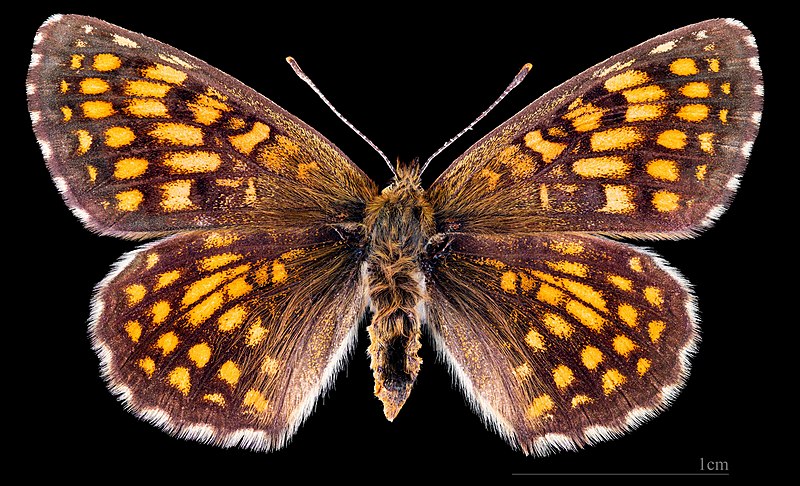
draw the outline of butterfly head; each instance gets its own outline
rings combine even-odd
[[[400,191],[413,193],[422,192],[421,177],[421,171],[417,158],[409,162],[403,162],[399,160],[394,168],[395,175],[391,184],[384,188],[383,193]]]
[[[365,218],[365,225],[369,228],[381,228],[388,229],[400,225],[408,228],[411,233],[421,232],[420,236],[433,232],[433,212],[425,192],[422,187],[420,166],[416,160],[406,163],[398,161],[395,169],[396,175],[391,183],[383,189],[381,193],[368,203]]]

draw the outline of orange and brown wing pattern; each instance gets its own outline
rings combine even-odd
[[[432,185],[430,192],[439,223],[445,231],[530,234],[542,231],[581,231],[642,237],[684,237],[711,224],[724,210],[737,187],[759,127],[763,98],[763,90],[755,40],[747,28],[737,21],[720,19],[691,25],[653,39],[594,66],[544,95],[469,149]]]
[[[641,249],[605,238],[565,233],[543,233],[530,237],[489,237],[456,235],[446,242],[428,270],[427,325],[438,347],[476,409],[505,439],[528,454],[542,455],[557,449],[572,449],[620,435],[661,411],[679,391],[688,375],[689,359],[698,339],[693,297],[686,282],[662,261]]]
[[[332,380],[354,342],[358,325],[367,306],[360,262],[333,231],[276,233],[241,230],[184,232],[144,246],[126,256],[100,285],[94,301],[91,333],[109,386],[133,412],[175,435],[220,445],[265,450],[280,448],[297,429]]]
[[[285,228],[358,221],[365,202],[377,191],[373,183],[332,144],[307,125],[235,79],[188,54],[147,37],[87,16],[52,16],[37,32],[27,82],[29,106],[35,132],[54,180],[70,208],[91,229],[116,236],[138,238],[184,230],[248,224],[262,224]]]

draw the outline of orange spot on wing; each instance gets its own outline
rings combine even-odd
[[[544,161],[549,163],[555,160],[563,151],[567,146],[566,144],[548,141],[542,138],[540,129],[532,132],[527,133],[524,138],[526,146],[535,152],[539,153]]]

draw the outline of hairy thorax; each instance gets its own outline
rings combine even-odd
[[[407,399],[419,371],[422,360],[417,354],[420,348],[422,303],[425,298],[425,285],[419,261],[426,244],[434,233],[433,212],[420,185],[418,167],[399,168],[395,181],[366,206],[365,223],[369,248],[367,266],[369,293],[373,315],[369,328],[371,365],[375,381],[375,395],[382,401],[387,419],[393,420]]]

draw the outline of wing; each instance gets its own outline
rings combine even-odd
[[[758,130],[763,100],[763,88],[754,37],[741,23],[731,19],[704,21],[655,38],[590,68],[541,97],[474,145],[434,182],[430,191],[438,222],[444,230],[491,234],[503,233],[532,234],[542,231],[582,231],[649,238],[686,237],[712,223],[723,211],[737,187]]]
[[[87,16],[52,16],[37,32],[27,82],[29,107],[35,131],[52,176],[70,209],[91,229],[120,237],[141,238],[184,230],[253,224],[284,228],[360,221],[365,202],[377,191],[373,183],[332,144],[307,125],[240,82],[188,54],[144,36]]]
[[[451,235],[431,262],[426,278],[429,297],[426,309],[428,325],[441,356],[449,363],[471,403],[504,438],[528,454],[542,455],[560,449],[573,449],[623,434],[664,409],[683,385],[689,370],[688,358],[699,341],[693,299],[685,280],[658,258],[630,245],[600,237],[562,233],[544,233],[523,238]]]
[[[218,445],[270,450],[282,447],[311,411],[318,396],[329,386],[355,340],[357,326],[366,309],[366,292],[359,262],[333,231],[277,234],[242,230],[184,232],[144,246],[125,256],[98,288],[93,305],[91,332],[109,387],[137,415],[158,425],[171,434]]]

